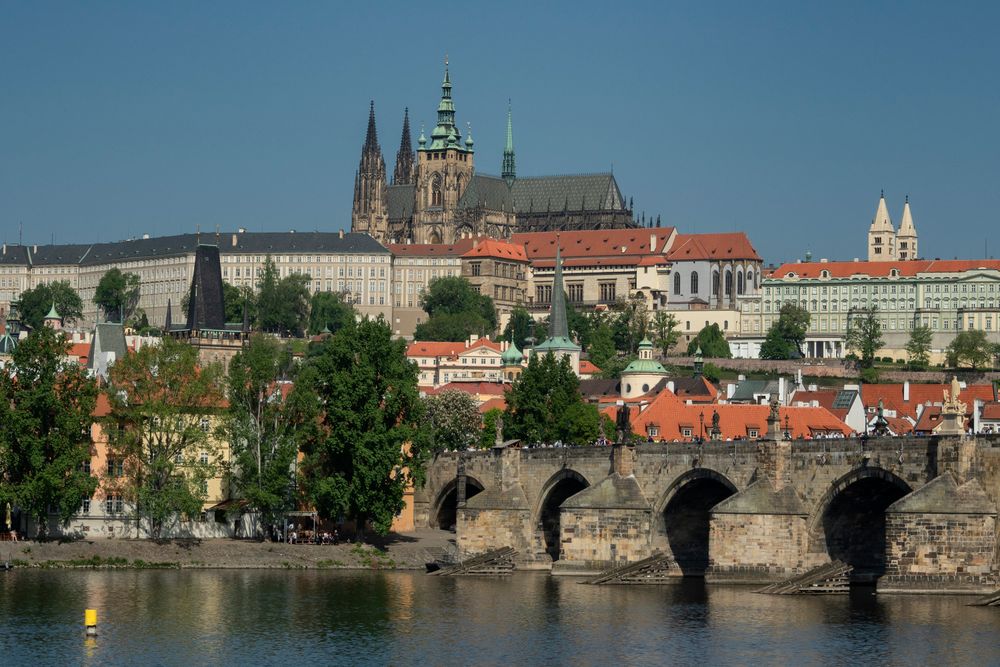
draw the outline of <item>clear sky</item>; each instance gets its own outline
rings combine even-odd
[[[533,175],[603,171],[612,167],[624,194],[642,211],[686,232],[744,230],[767,262],[794,260],[810,250],[815,258],[848,259],[865,255],[866,233],[882,187],[897,225],[906,193],[910,199],[924,257],[981,257],[1000,253],[1000,42],[1000,3],[859,2],[521,3],[19,2],[0,0],[0,236],[16,243],[21,222],[25,243],[102,241],[203,230],[349,229],[352,189],[371,98],[376,104],[379,138],[391,174],[405,105],[410,108],[415,140],[421,123],[433,127],[445,52],[450,56],[458,123],[472,123],[478,170],[494,174],[500,171],[507,99],[512,99],[518,174]]]

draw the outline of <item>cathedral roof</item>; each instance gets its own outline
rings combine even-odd
[[[512,192],[516,209],[520,213],[570,210],[574,211],[589,210],[625,210],[624,201],[613,174],[609,173],[590,174],[560,175],[520,178],[514,181]]]
[[[915,236],[916,232],[911,213],[908,197],[905,202],[900,226],[898,234],[900,236]]]
[[[387,197],[387,201],[388,219],[393,220],[401,219],[407,220],[413,217],[415,198],[415,192],[416,186],[413,184],[406,184],[402,185],[391,185],[386,187]]]
[[[883,233],[887,232],[892,233],[894,228],[890,218],[886,204],[884,193],[880,196],[876,212],[870,227],[870,231]]]
[[[482,207],[488,210],[502,210],[511,211],[513,199],[510,189],[505,181],[499,177],[475,174],[470,180],[457,205],[459,209],[469,209]]]
[[[670,261],[687,261],[730,259],[743,259],[762,260],[744,232],[740,232],[726,233],[678,234],[667,256]]]

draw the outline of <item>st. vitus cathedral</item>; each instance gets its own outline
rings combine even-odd
[[[422,130],[413,153],[407,109],[404,113],[402,134],[391,184],[387,183],[386,168],[377,136],[374,103],[370,107],[368,126],[355,183],[351,231],[367,233],[382,243],[451,243],[461,238],[483,235],[504,240],[516,232],[625,228],[639,226],[633,218],[631,203],[624,200],[612,173],[604,173],[522,178],[516,175],[511,112],[508,107],[505,146],[500,177],[477,173],[474,162],[474,143],[470,132],[463,138],[456,124],[450,77],[446,61],[437,121],[428,141]]]

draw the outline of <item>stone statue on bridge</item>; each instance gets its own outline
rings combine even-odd
[[[947,389],[943,390],[943,401],[941,409],[941,422],[936,432],[946,434],[960,434],[965,432],[965,422],[968,405],[959,400],[961,385],[954,375],[950,386],[950,391]]]

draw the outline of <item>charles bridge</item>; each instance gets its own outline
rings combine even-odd
[[[772,439],[558,448],[496,447],[489,451],[441,454],[430,464],[425,485],[414,494],[417,525],[455,529],[460,552],[474,554],[509,546],[517,550],[520,568],[549,569],[556,573],[590,572],[643,559],[658,551],[671,557],[676,576],[704,576],[707,581],[748,583],[781,580],[837,559],[853,566],[854,581],[877,581],[879,591],[983,592],[998,588],[996,516],[1000,494],[1000,437],[970,436],[789,440],[777,433]]]

